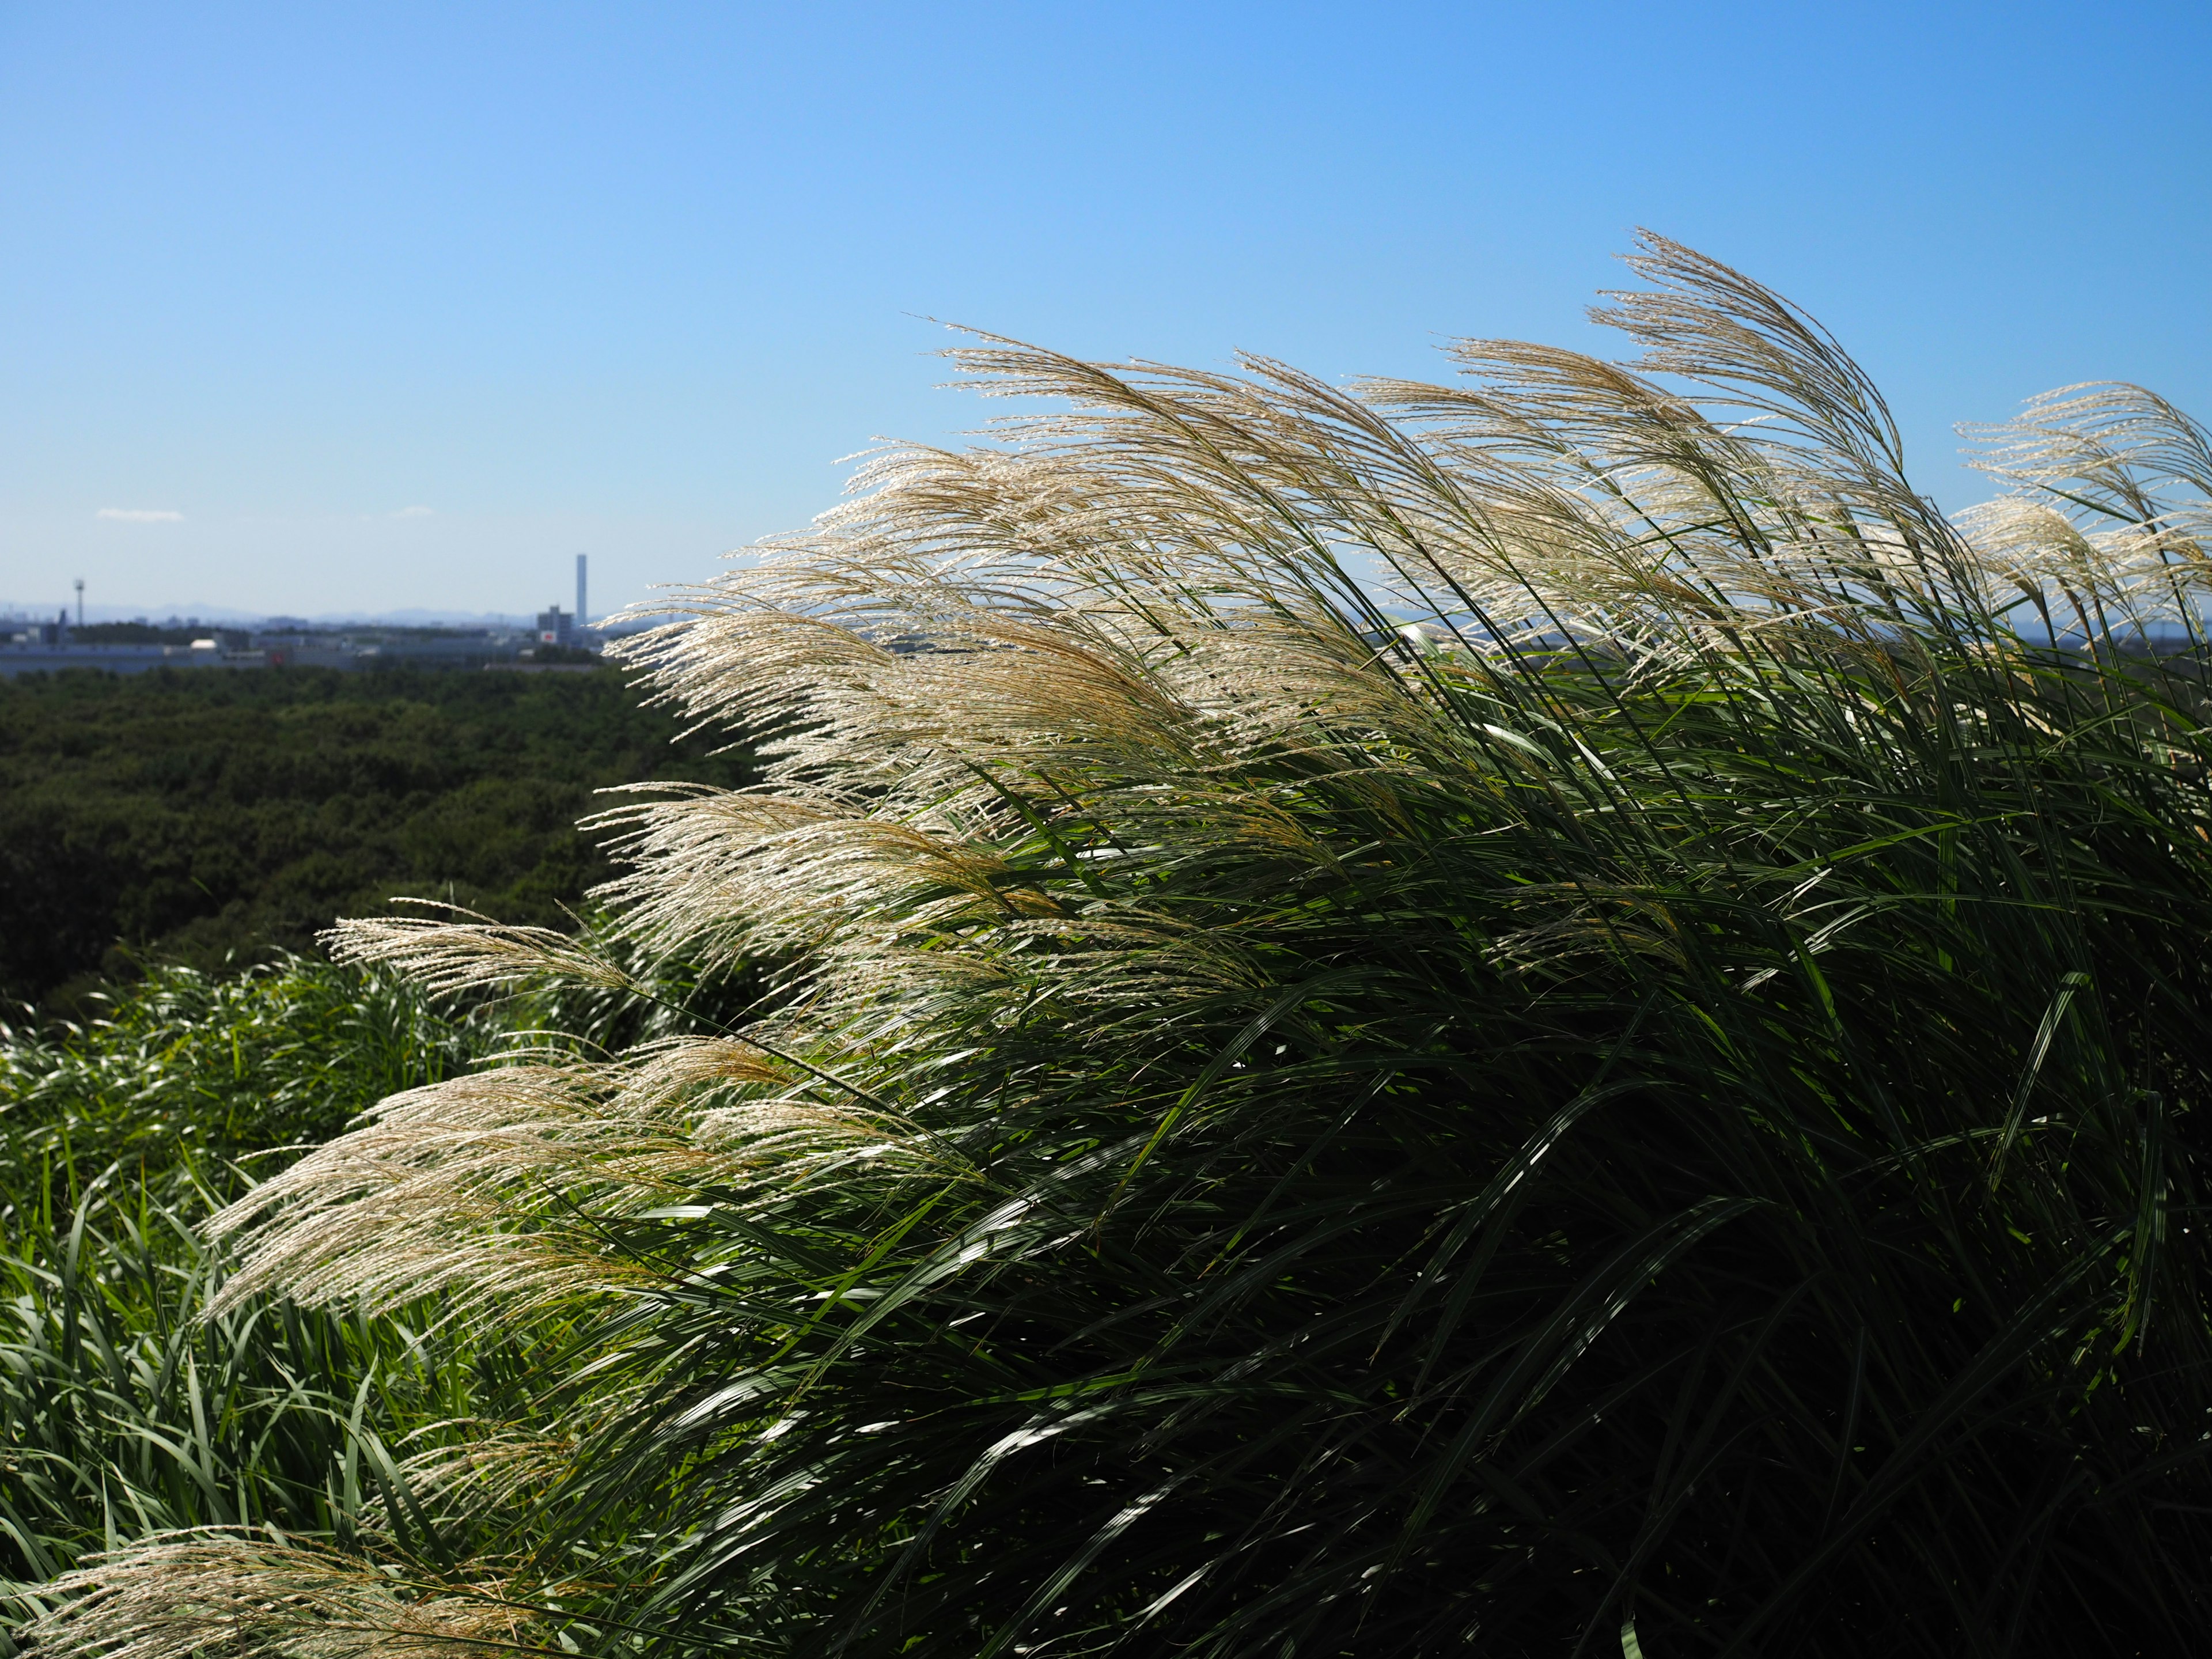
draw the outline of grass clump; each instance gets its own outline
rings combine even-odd
[[[0,1025],[0,1215],[23,1225],[34,1215],[66,1217],[87,1181],[113,1188],[151,1187],[171,1202],[201,1190],[228,1198],[239,1189],[240,1158],[266,1168],[268,1153],[327,1139],[388,1094],[463,1072],[488,1041],[488,1026],[439,1014],[421,993],[398,981],[341,972],[309,959],[285,957],[224,975],[179,966],[155,968],[140,982],[98,995],[91,1020]]]
[[[196,1230],[210,1212],[394,1091],[465,1072],[490,1036],[483,1021],[434,1013],[420,993],[397,981],[291,958],[222,978],[173,967],[105,998],[101,1018],[84,1025],[8,1030],[0,1046],[0,1575],[21,1588],[19,1607],[40,1605],[40,1588],[92,1553],[196,1525],[235,1526],[352,1545],[396,1478],[393,1448],[420,1426],[465,1412],[475,1378],[469,1347],[403,1316],[374,1319],[302,1310],[280,1297],[211,1313],[224,1281],[224,1261]]]
[[[1263,361],[1235,375],[1091,364],[989,339],[962,355],[990,389],[1053,401],[994,448],[888,453],[862,496],[635,649],[663,698],[762,743],[760,787],[672,789],[607,816],[624,860],[605,936],[573,942],[454,917],[345,925],[338,953],[445,988],[531,987],[540,1008],[652,1007],[626,1048],[547,1034],[489,1067],[409,1092],[240,1197],[212,1224],[239,1251],[216,1315],[281,1292],[333,1310],[447,1304],[495,1328],[563,1330],[525,1370],[513,1415],[467,1442],[389,1582],[237,1534],[126,1547],[56,1584],[40,1639],[58,1653],[191,1651],[222,1605],[234,1651],[288,1652],[340,1626],[361,1650],[477,1651],[487,1576],[529,1645],[587,1601],[600,1648],[854,1654],[2003,1653],[2179,1651],[2206,1619],[2212,1377],[2202,1169],[2212,828],[2199,659],[2128,656],[2120,644],[2201,617],[2212,465],[2201,429],[2131,387],[2045,402],[1990,452],[2013,493],[1960,525],[1912,490],[1880,396],[1817,325],[1737,273],[1655,238],[1609,313],[1642,350],[1626,364],[1514,343],[1463,342],[1457,383],[1336,387]],[[710,1019],[651,977],[662,962],[759,999]],[[526,1489],[503,1449],[553,1432],[574,1451]]]

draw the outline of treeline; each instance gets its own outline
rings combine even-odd
[[[556,926],[611,869],[602,850],[575,826],[599,788],[658,778],[733,784],[745,778],[745,763],[706,738],[683,738],[672,714],[644,706],[617,670],[591,673],[529,674],[401,670],[350,674],[319,670],[161,671],[126,678],[80,670],[0,682],[0,998],[67,1012],[96,984],[163,961],[205,969],[312,947],[314,934],[339,915],[380,911],[396,894],[445,899],[512,921]]]
[[[225,630],[181,626],[172,627],[137,622],[93,623],[70,629],[71,639],[84,644],[147,645],[189,645],[194,639]]]

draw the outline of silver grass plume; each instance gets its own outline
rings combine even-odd
[[[2013,600],[2032,605],[2054,633],[2094,640],[2166,624],[2201,638],[2203,595],[2212,577],[2212,443],[2203,427],[2157,394],[2124,382],[2064,386],[2031,399],[2013,422],[1961,426],[1977,443],[1972,464],[2014,487],[2011,492],[1962,514],[1961,527],[1990,569],[1993,588],[2010,586]]]
[[[159,1535],[99,1559],[43,1586],[52,1607],[30,1630],[40,1652],[95,1659],[479,1659],[488,1652],[546,1652],[543,1615],[509,1599],[509,1586],[497,1578],[417,1587],[357,1559],[304,1541],[211,1531]]]
[[[548,928],[507,926],[460,907],[423,899],[401,898],[392,902],[442,912],[443,915],[341,920],[320,939],[334,960],[352,965],[391,967],[437,995],[471,988],[514,986],[535,981],[564,982],[627,991],[637,988],[630,978],[600,956],[580,947],[574,939]]]
[[[814,1179],[973,1181],[975,1173],[915,1125],[842,1099],[821,1100],[816,1080],[778,1066],[755,1042],[708,1038],[661,1040],[605,1065],[526,1058],[396,1096],[381,1103],[371,1122],[315,1149],[210,1218],[212,1236],[238,1240],[238,1267],[210,1305],[211,1317],[274,1289],[305,1304],[391,1308],[429,1294],[444,1295],[452,1314],[522,1316],[575,1295],[663,1283],[663,1275],[611,1246],[602,1224],[686,1200],[705,1187],[771,1195]]]

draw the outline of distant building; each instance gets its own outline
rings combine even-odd
[[[288,630],[200,627],[161,629],[143,624],[149,637],[85,640],[64,611],[50,620],[22,616],[0,616],[0,681],[21,674],[76,669],[129,675],[155,669],[311,668],[356,672],[387,668],[477,669],[512,666],[518,650],[535,642],[532,634],[503,629],[380,629],[364,631],[317,628],[295,619]],[[552,620],[553,643],[580,637],[569,617]]]
[[[538,615],[536,629],[538,643],[566,647],[571,643],[574,635],[574,617],[572,613],[562,611],[556,605]]]

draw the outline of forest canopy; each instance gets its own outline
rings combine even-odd
[[[520,921],[558,927],[611,868],[576,821],[593,808],[593,790],[659,777],[732,784],[746,775],[740,758],[713,753],[716,739],[684,738],[672,713],[650,708],[611,666],[596,673],[522,673],[400,669],[352,673],[320,669],[161,670],[128,677],[79,670],[0,680],[0,1000],[73,1004],[75,995],[139,963],[167,960],[205,969],[312,946],[315,934],[341,915],[380,911],[395,895],[432,896]]]

